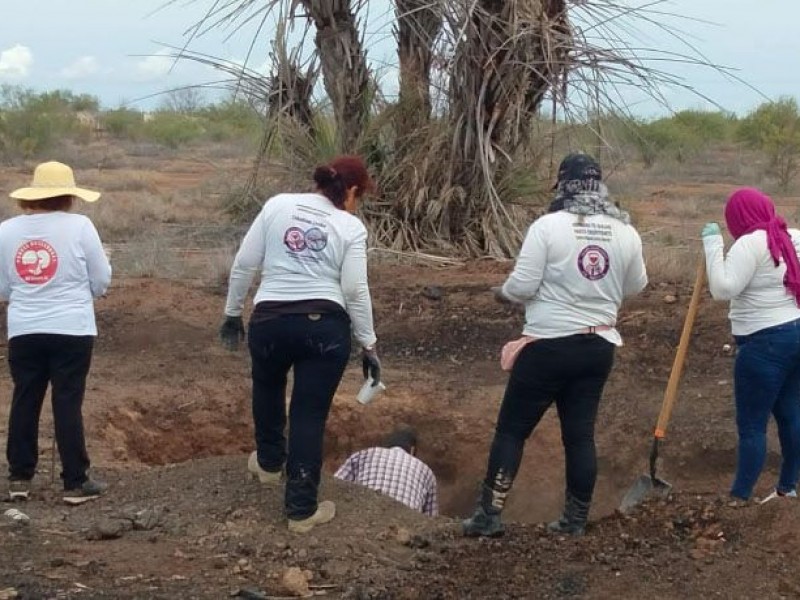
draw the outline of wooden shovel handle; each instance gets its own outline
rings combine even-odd
[[[667,427],[677,396],[678,388],[682,373],[694,323],[698,311],[705,275],[705,260],[702,256],[698,264],[693,290],[673,364],[654,434],[656,439],[664,439]]]

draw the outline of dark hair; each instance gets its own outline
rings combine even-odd
[[[313,179],[321,193],[327,197],[337,208],[343,208],[347,190],[356,186],[356,197],[360,197],[365,193],[374,189],[374,185],[370,177],[363,159],[357,156],[346,156],[337,157],[327,164],[316,168],[313,175]]]
[[[385,441],[384,446],[388,448],[399,446],[407,452],[410,452],[413,448],[417,447],[417,434],[414,428],[405,424],[403,424],[396,427],[387,437]]]
[[[18,205],[23,209],[43,210],[52,212],[59,211],[70,211],[73,205],[74,197],[70,195],[62,195],[43,199],[30,201],[22,200],[18,200]]]

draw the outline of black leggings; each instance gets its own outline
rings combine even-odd
[[[566,487],[569,492],[583,502],[590,502],[595,484],[597,469],[594,429],[600,398],[613,363],[614,345],[597,335],[587,334],[551,339],[539,340],[526,346],[520,353],[511,372],[498,418],[485,483],[490,487],[495,487],[498,481],[512,482],[517,473],[526,441],[552,403],[556,403],[560,421],[566,460]]]
[[[331,404],[349,358],[351,347],[349,319],[343,313],[284,315],[256,323],[251,322],[249,328],[249,345],[252,361],[252,405],[258,461],[263,470],[277,472],[286,464],[287,479],[285,502],[286,513],[289,518],[302,519],[314,514],[317,508],[317,491],[320,479],[324,430]],[[288,453],[285,434],[287,373],[293,366],[294,376],[289,415]]]
[[[30,334],[10,338],[8,346],[10,371],[14,386],[9,422],[7,454],[10,480],[30,480],[34,476],[38,460],[38,430],[40,416],[48,384],[52,386],[52,403],[56,439],[62,466],[62,477],[65,489],[79,488],[87,479],[87,471],[90,464],[85,445],[82,411],[86,380],[90,367],[94,340],[93,336],[78,336],[54,334]]]

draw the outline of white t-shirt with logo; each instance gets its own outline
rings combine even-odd
[[[0,298],[8,301],[8,337],[39,333],[71,335],[97,335],[93,298],[104,295],[110,283],[111,268],[97,232],[91,221],[82,215],[59,211],[21,215],[0,223]]]
[[[606,215],[578,216],[562,210],[539,218],[529,228],[513,271],[502,287],[504,296],[526,305],[526,323],[523,333],[538,338],[558,338],[580,333],[592,326],[608,326],[612,329],[596,333],[615,345],[622,345],[621,337],[615,328],[618,310],[624,298],[639,293],[647,284],[641,239],[634,227]]]
[[[363,347],[375,344],[371,300],[368,286],[366,253],[367,231],[362,222],[349,212],[337,208],[324,196],[314,193],[278,195],[268,200],[245,236],[232,266],[225,315],[241,316],[246,295],[255,274],[260,271],[261,281],[254,299],[255,304],[264,301],[298,301],[314,299],[327,300],[337,303],[347,311],[352,323],[354,336]]]
[[[719,235],[703,237],[710,293],[716,300],[730,300],[729,316],[733,335],[748,335],[763,329],[800,319],[800,307],[782,282],[787,271],[783,258],[776,267],[769,251],[766,232],[761,229],[737,238],[725,257],[723,237]],[[800,255],[800,230],[788,229],[795,248]]]

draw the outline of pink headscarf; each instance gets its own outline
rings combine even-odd
[[[724,213],[728,229],[735,239],[757,230],[766,230],[769,252],[777,268],[782,257],[786,266],[786,274],[784,278],[784,284],[800,306],[800,263],[784,219],[777,214],[773,202],[766,194],[755,188],[740,188],[733,193],[726,204]]]

